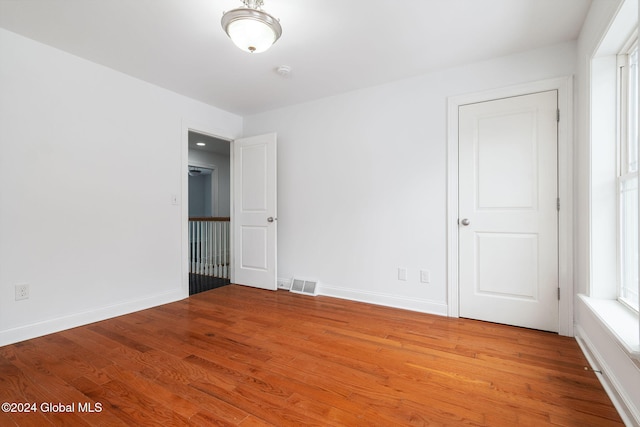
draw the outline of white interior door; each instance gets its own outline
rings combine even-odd
[[[233,283],[273,290],[277,290],[277,206],[276,183],[276,133],[240,139],[233,141],[234,213],[234,274]]]
[[[557,90],[461,106],[459,112],[459,313],[463,317],[550,331],[558,331],[558,242],[557,176]]]

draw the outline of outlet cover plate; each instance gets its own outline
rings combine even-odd
[[[29,297],[29,285],[27,284],[22,284],[18,285],[15,285],[15,299],[16,301],[28,299]]]

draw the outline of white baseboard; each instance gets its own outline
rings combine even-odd
[[[579,325],[575,325],[576,335],[576,339],[583,353],[587,359],[591,367],[595,372],[602,385],[622,419],[626,426],[640,426],[640,413],[639,409],[627,396],[623,387],[612,373],[614,372],[605,359],[600,353],[584,329]]]
[[[409,298],[374,292],[366,292],[359,290],[332,286],[321,283],[317,294],[327,296],[349,300],[408,310],[424,313],[447,316],[447,304],[425,299]]]
[[[11,329],[0,332],[0,346],[6,345],[30,339],[99,321],[142,310],[180,300],[186,298],[185,291],[180,289],[170,291],[148,297],[116,304],[100,307],[88,310]]]

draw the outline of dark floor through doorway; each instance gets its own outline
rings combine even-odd
[[[229,279],[220,278],[202,275],[194,274],[189,273],[189,295],[193,295],[202,292],[217,288],[228,285],[231,283]]]

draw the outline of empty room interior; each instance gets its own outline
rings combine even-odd
[[[425,0],[393,1],[191,0],[0,0],[0,425],[154,425],[321,426],[466,425],[640,426],[639,214],[638,0]]]

